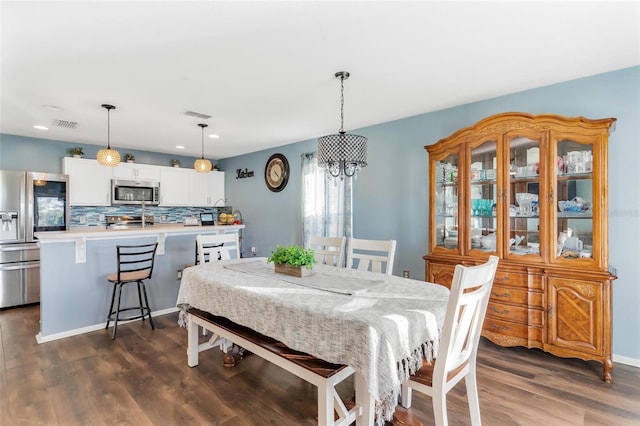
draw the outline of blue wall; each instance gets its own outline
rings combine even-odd
[[[521,111],[535,114],[547,113],[594,118],[614,117],[618,119],[616,131],[610,137],[609,164],[610,264],[616,268],[619,278],[613,284],[613,351],[617,358],[640,365],[640,319],[637,308],[640,304],[640,261],[640,181],[640,143],[640,66],[562,83],[364,128],[355,131],[369,139],[368,166],[360,172],[354,186],[354,237],[375,239],[396,239],[398,243],[394,274],[409,270],[412,278],[424,279],[424,263],[422,259],[427,249],[427,155],[424,147],[490,115],[508,111]],[[218,163],[226,173],[225,190],[228,204],[242,213],[245,225],[243,247],[255,246],[259,256],[266,256],[279,244],[302,243],[301,199],[301,153],[316,151],[316,140],[308,140],[272,149],[222,160]],[[0,169],[35,169],[39,171],[59,171],[67,149],[77,145],[0,134]],[[292,167],[288,186],[280,194],[269,191],[264,182],[264,166],[269,156],[276,152],[285,153]],[[138,163],[168,165],[170,156],[158,154],[134,152]],[[253,178],[235,179],[235,169],[246,169],[255,173]],[[93,157],[99,147],[85,147],[86,157]],[[36,162],[32,161],[34,152],[38,153]],[[190,165],[193,158],[182,162]]]
[[[424,147],[488,116],[507,111],[521,111],[535,114],[547,113],[594,118],[617,117],[617,128],[610,136],[609,169],[610,263],[616,269],[619,277],[613,284],[613,353],[640,366],[640,285],[637,280],[640,275],[640,172],[640,83],[640,66],[626,69],[562,83],[355,130],[369,139],[367,167],[361,171],[354,185],[354,237],[374,239],[396,239],[398,243],[394,275],[409,269],[412,278],[424,279],[424,264],[422,257],[427,251],[427,185],[428,181],[427,156]],[[301,202],[301,154],[316,150],[316,140],[309,140],[264,151],[222,160],[221,167],[227,171],[226,188],[227,204],[241,211],[245,220],[244,247],[257,247],[258,256],[266,256],[278,244],[302,243]],[[266,187],[263,176],[266,159],[275,152],[285,153],[292,167],[288,186],[281,193],[272,193]],[[233,170],[246,168],[255,172],[255,178],[235,179]]]

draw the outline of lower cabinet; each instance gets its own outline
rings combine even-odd
[[[603,364],[603,380],[610,383],[612,379],[611,371],[613,367],[611,356],[611,280],[616,278],[606,274],[599,275],[590,270],[585,272],[547,267],[538,267],[501,260],[495,278],[483,326],[483,336],[499,346],[522,346],[530,348],[538,348],[557,356],[597,361]],[[442,284],[450,288],[456,264],[474,265],[466,258],[437,258],[433,256],[425,256],[426,266],[426,281]]]

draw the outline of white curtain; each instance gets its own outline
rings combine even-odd
[[[345,236],[349,238],[352,233],[352,185],[351,178],[329,180],[322,168],[318,167],[317,157],[316,153],[302,154],[302,191],[303,233],[305,247],[310,235],[315,235],[335,237]]]

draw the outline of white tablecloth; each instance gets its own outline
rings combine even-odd
[[[272,264],[267,264],[264,257],[213,262],[188,268],[184,270],[177,302],[183,322],[185,309],[192,307],[224,317],[278,340],[292,348],[333,363],[350,365],[366,379],[370,394],[377,400],[377,420],[389,420],[395,408],[401,382],[422,365],[423,359],[431,360],[437,352],[439,334],[445,314],[449,290],[439,285],[387,275],[323,265],[314,265],[312,277],[297,278],[275,273]]]

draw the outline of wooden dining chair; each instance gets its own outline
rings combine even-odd
[[[347,268],[355,268],[359,270],[365,270],[383,273],[387,275],[392,275],[396,246],[396,240],[370,240],[351,238],[349,241],[349,245],[347,253]]]
[[[240,257],[240,249],[238,233],[226,233],[224,234],[219,234],[197,235],[196,240],[197,263],[202,264],[211,260],[226,260],[234,258],[239,259]]]
[[[456,265],[436,360],[429,365],[425,362],[420,369],[402,384],[401,405],[406,408],[411,407],[411,393],[412,389],[431,396],[436,426],[444,426],[448,424],[447,418],[446,395],[460,380],[465,379],[466,390],[472,425],[480,425],[481,421],[476,378],[476,358],[479,340],[490,294],[498,263],[498,257],[492,255],[485,264],[467,267],[460,265]]]
[[[307,248],[313,249],[315,258],[318,264],[325,264],[340,267],[344,267],[344,254],[346,241],[346,237],[329,237],[313,235],[309,235],[307,243]]]

